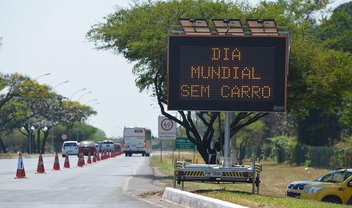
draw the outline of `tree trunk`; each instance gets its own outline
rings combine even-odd
[[[3,153],[7,153],[5,144],[4,144],[2,139],[0,136],[0,153],[2,150]]]
[[[203,159],[206,164],[215,164],[215,161],[214,163],[210,163],[209,160],[209,153],[207,152],[207,148],[206,148],[202,145],[197,145],[197,149],[199,153]]]
[[[44,136],[43,141],[41,145],[40,153],[43,154],[45,153],[45,148],[48,136],[50,131],[49,130],[51,129],[46,130],[48,131],[44,131]]]
[[[37,130],[37,138],[36,149],[36,153],[38,153],[39,155],[40,151],[40,145],[41,147],[40,142],[41,144],[40,140],[40,136],[41,132],[39,127]]]

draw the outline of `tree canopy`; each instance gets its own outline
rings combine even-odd
[[[243,21],[248,18],[274,18],[279,26],[288,26],[292,29],[287,102],[288,106],[288,111],[303,118],[309,116],[311,109],[323,109],[335,113],[339,111],[342,102],[351,89],[351,70],[352,63],[351,54],[340,51],[326,49],[324,44],[318,41],[314,33],[316,22],[314,16],[316,12],[325,10],[328,0],[316,1],[303,0],[268,2],[264,1],[253,7],[246,2],[199,0],[172,0],[168,1],[149,1],[142,3],[135,3],[129,8],[117,8],[115,12],[107,16],[104,22],[94,25],[87,34],[89,40],[95,42],[98,49],[110,50],[114,53],[122,53],[127,60],[135,63],[133,72],[136,76],[136,85],[141,90],[148,90],[158,101],[162,114],[172,119],[185,128],[188,138],[197,145],[198,150],[206,161],[208,157],[207,152],[211,147],[214,135],[214,122],[219,117],[219,113],[211,112],[189,112],[179,111],[180,118],[168,114],[164,109],[167,104],[167,36],[169,26],[178,24],[177,19],[182,18],[203,18],[207,19],[220,18],[238,18]],[[231,136],[244,127],[267,115],[265,113],[242,112],[237,114],[231,125]],[[198,131],[193,121],[197,117],[207,129],[202,132]]]
[[[1,137],[9,134],[15,130],[18,130],[30,138],[34,128],[37,133],[37,145],[34,146],[35,142],[29,142],[33,145],[32,149],[36,149],[36,152],[44,152],[49,130],[56,125],[61,124],[67,126],[72,126],[75,122],[79,122],[85,120],[89,116],[97,113],[89,106],[83,105],[77,102],[71,101],[64,97],[53,92],[51,87],[46,85],[42,85],[26,76],[16,73],[8,75],[0,74],[0,150],[5,151],[5,146]],[[44,135],[44,139],[40,143],[40,136],[42,131]]]

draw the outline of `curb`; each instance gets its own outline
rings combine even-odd
[[[180,190],[168,187],[166,187],[163,194],[162,198],[166,200],[174,202],[190,208],[245,208],[247,207],[243,206],[215,199],[208,197],[203,196]]]

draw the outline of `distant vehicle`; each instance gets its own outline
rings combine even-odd
[[[101,151],[105,151],[112,152],[114,148],[114,143],[110,140],[104,140],[101,145]]]
[[[340,170],[335,170],[315,180],[311,181],[296,181],[289,184],[286,191],[286,196],[291,197],[303,199],[307,199],[340,204],[345,204],[352,205],[352,169],[338,169]]]
[[[121,153],[122,150],[121,145],[122,144],[115,143],[114,146],[114,151],[117,153]]]
[[[65,141],[62,145],[62,151],[61,149],[62,155],[63,158],[64,156],[65,158],[66,154],[71,155],[78,155],[78,142],[76,141]]]
[[[101,149],[102,145],[102,141],[97,141],[96,144],[96,148],[97,152],[101,152],[102,150]]]
[[[124,144],[124,150],[125,156],[132,156],[132,154],[142,154],[142,156],[150,156],[151,150],[152,152],[151,143],[151,138],[152,140],[151,132],[150,130],[145,128],[139,127],[125,127],[124,130],[123,138]]]
[[[82,151],[84,155],[89,155],[89,152],[91,156],[96,153],[96,147],[94,142],[92,141],[83,141],[79,143],[79,152],[81,152]]]

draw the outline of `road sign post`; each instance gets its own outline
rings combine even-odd
[[[176,138],[176,123],[172,120],[164,116],[160,115],[158,118],[158,137],[160,141],[161,146],[160,155],[160,161],[162,164],[162,146],[163,140],[175,140]]]
[[[159,116],[158,119],[158,136],[160,140],[175,140],[176,138],[176,123],[172,120],[164,116]]]

